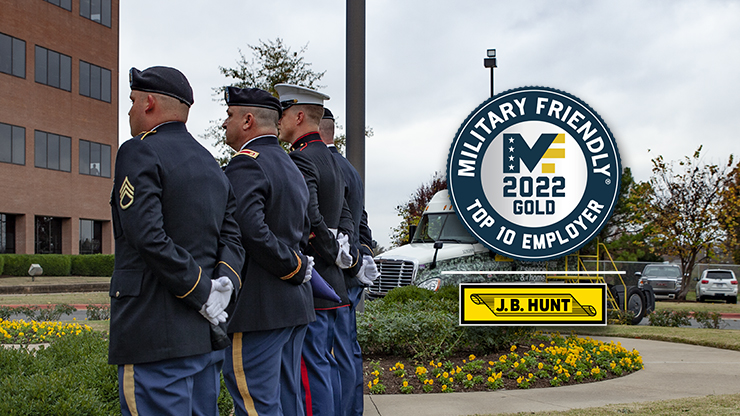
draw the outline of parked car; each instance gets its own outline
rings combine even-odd
[[[729,303],[736,304],[738,291],[738,281],[732,270],[718,269],[707,269],[702,273],[701,277],[694,279],[697,281],[696,288],[696,298],[699,303],[711,298],[714,299],[725,300]]]
[[[681,270],[679,266],[672,264],[664,263],[660,264],[647,264],[641,273],[637,271],[636,275],[639,279],[637,287],[642,288],[644,284],[649,284],[653,289],[656,299],[666,298],[673,299],[678,295],[681,290],[682,276]]]

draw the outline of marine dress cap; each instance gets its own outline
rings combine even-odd
[[[155,66],[141,71],[132,67],[129,73],[130,88],[133,90],[163,94],[177,99],[189,107],[194,103],[193,95],[193,91],[187,79],[181,72],[174,68],[159,66]]]
[[[332,113],[329,109],[325,107],[324,110],[324,114],[322,118],[323,119],[327,119],[334,120],[334,117]]]
[[[294,105],[318,105],[323,106],[325,100],[331,99],[328,95],[305,87],[289,84],[278,84],[274,86],[279,96],[282,107],[284,110]]]
[[[258,88],[247,88],[243,89],[230,86],[225,87],[225,101],[228,106],[244,106],[265,108],[277,111],[280,118],[282,115],[282,108],[279,100],[266,91]]]

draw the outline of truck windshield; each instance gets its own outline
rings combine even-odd
[[[673,266],[657,266],[649,265],[645,267],[643,272],[643,276],[648,277],[666,277],[681,278],[680,268]]]
[[[459,220],[454,212],[450,213],[428,214],[423,216],[418,226],[415,234],[412,243],[427,243],[439,241],[473,244],[477,242],[463,227]]]

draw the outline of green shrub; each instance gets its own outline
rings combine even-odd
[[[114,267],[114,255],[94,254],[90,255],[80,255],[72,256],[71,261],[71,269],[70,274],[77,276],[112,276]]]
[[[86,318],[89,320],[110,320],[110,305],[102,305],[100,306],[92,304],[88,304],[86,307]]]
[[[108,343],[103,334],[91,332],[76,336],[61,338],[55,341],[47,348],[32,352],[26,350],[0,349],[0,414],[25,415],[106,415],[119,414],[117,371],[116,366],[107,365]]]
[[[46,309],[40,309],[37,316],[36,320],[41,321],[59,321],[62,315],[71,315],[78,310],[69,304],[58,304]]]
[[[32,264],[39,264],[43,269],[43,276],[69,276],[71,268],[71,255],[49,254],[35,254],[31,255],[25,254],[3,254],[5,262],[4,273],[7,275],[20,277],[24,276],[28,276],[28,270]]]
[[[412,285],[391,289],[382,300],[386,303],[397,303],[402,304],[411,301],[426,301],[430,299],[435,292]]]
[[[4,262],[5,264],[4,256],[2,255],[0,255],[0,275],[1,277],[4,273]]]
[[[427,291],[427,296],[413,289],[401,288],[392,290],[389,294],[399,291],[393,296],[365,303],[365,312],[358,316],[357,325],[358,340],[365,354],[383,354],[398,355],[421,360],[442,359],[458,353],[470,351],[480,354],[496,351],[532,334],[533,330],[529,328],[509,327],[462,327],[458,325],[459,315],[457,297],[453,297],[454,291],[447,290],[437,294]]]
[[[631,325],[634,317],[634,312],[629,310],[615,309],[611,309],[607,311],[608,324],[613,325]]]
[[[717,312],[698,311],[693,313],[693,318],[704,328],[721,329],[723,322],[721,313]]]
[[[13,308],[6,306],[0,306],[0,320],[9,320],[9,319],[14,313]]]
[[[672,327],[689,326],[691,321],[689,320],[690,312],[689,311],[681,310],[676,311],[667,309],[652,312],[648,317],[649,319],[649,325],[654,326]]]

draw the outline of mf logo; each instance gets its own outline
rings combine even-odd
[[[504,138],[507,148],[504,157],[503,167],[505,173],[517,174],[520,173],[520,162],[524,163],[531,174],[539,162],[543,159],[553,160],[553,163],[542,163],[541,173],[546,174],[555,173],[555,166],[554,159],[565,159],[565,148],[552,145],[565,145],[565,134],[542,133],[531,149],[520,133],[505,133]]]
[[[572,95],[546,87],[527,87],[508,91],[486,101],[468,116],[460,128],[453,142],[448,160],[448,185],[453,206],[467,230],[495,253],[522,260],[547,260],[572,253],[596,236],[609,218],[618,198],[621,168],[617,146],[606,125],[596,112]]]

